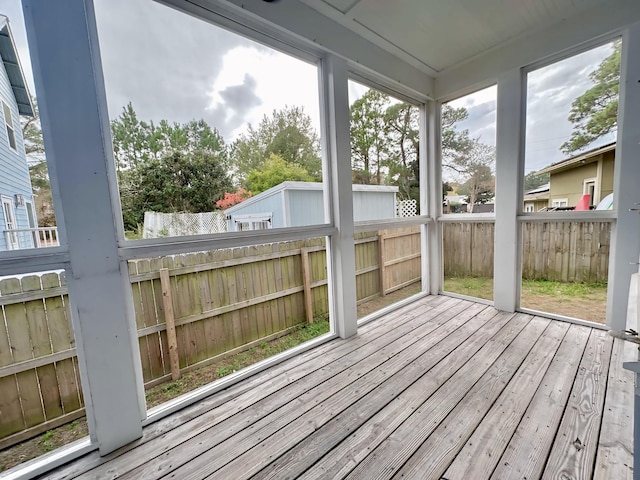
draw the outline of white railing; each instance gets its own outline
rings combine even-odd
[[[4,230],[5,246],[6,250],[12,250],[49,247],[59,246],[59,243],[57,227],[41,227],[37,228],[15,229]]]

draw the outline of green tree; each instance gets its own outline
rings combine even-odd
[[[45,151],[41,127],[38,107],[36,97],[31,96],[31,102],[33,106],[34,116],[20,116],[20,120],[24,143],[25,152],[27,157],[27,162],[31,164],[35,163],[39,163],[45,160]]]
[[[297,164],[285,161],[283,158],[275,154],[271,153],[268,159],[258,169],[254,170],[247,175],[246,184],[248,188],[254,195],[264,191],[285,181],[312,181],[315,179],[304,168]]]
[[[538,174],[535,172],[531,172],[526,174],[524,178],[524,191],[526,192],[537,188],[549,182],[551,176],[547,173],[543,174]]]
[[[145,211],[152,211],[169,213],[178,212],[198,213],[217,210],[216,204],[233,185],[223,166],[223,162],[212,153],[201,150],[191,152],[174,152],[158,159],[153,158],[142,163],[135,168],[123,172],[128,178],[127,184],[133,186],[137,192],[130,194],[128,207],[123,213],[126,226],[130,228],[142,223]]]
[[[38,222],[38,226],[44,227],[49,226],[55,226],[56,222],[53,204],[47,164],[36,96],[31,96],[31,100],[34,111],[34,116],[21,116],[20,119],[25,151],[29,168],[30,177],[34,196],[34,203]]]
[[[370,89],[350,106],[351,121],[350,126],[351,150],[353,178],[354,183],[373,184],[382,184],[382,169],[387,156],[389,140],[387,134],[388,133],[385,116],[389,102],[388,96],[374,89]],[[394,119],[400,117],[398,112]]]
[[[401,198],[419,200],[419,111],[417,107],[406,103],[390,104],[385,113],[386,136],[389,140],[387,148],[388,157],[386,163],[389,170],[390,183],[399,187],[399,194]]]
[[[457,124],[468,118],[468,112],[464,107],[454,108],[449,105],[444,105],[442,109],[441,123],[442,137],[442,164],[443,170],[448,171],[454,175],[465,177],[469,175],[473,171],[475,166],[470,155],[478,142],[470,137],[468,130],[457,130]]]
[[[111,122],[113,149],[118,175],[118,182],[125,229],[136,229],[143,220],[145,210],[164,212],[201,212],[215,210],[215,203],[232,187],[228,175],[228,150],[220,133],[202,120],[195,120],[182,124],[162,120],[157,124],[140,120],[130,102],[124,107],[120,115]],[[201,178],[212,181],[207,191],[202,185]],[[160,178],[173,183],[162,186],[158,182]],[[204,197],[188,199],[188,195],[200,195]],[[203,169],[199,177],[196,168]],[[212,161],[213,165],[206,165],[206,161]],[[210,210],[201,210],[206,207]]]
[[[128,168],[133,168],[144,162],[153,159],[158,159],[177,152],[186,153],[193,153],[197,151],[210,153],[216,156],[226,169],[227,165],[228,153],[224,140],[218,131],[212,128],[203,120],[192,120],[184,124],[176,123],[170,123],[166,120],[162,120],[156,125],[153,121],[147,122],[139,120],[133,107],[131,102],[124,107],[120,115],[111,122],[112,139],[114,155],[118,171],[122,171]]]
[[[573,101],[568,120],[573,124],[574,129],[569,140],[561,145],[561,151],[569,155],[587,146],[592,142],[615,129],[617,125],[618,97],[619,93],[621,42],[617,41],[614,45],[612,54],[602,61],[596,69],[588,75],[594,86],[578,97]]]
[[[250,125],[247,132],[239,137],[232,146],[231,153],[237,179],[240,183],[244,183],[249,173],[261,167],[271,154],[275,154],[289,163],[298,165],[308,172],[316,180],[321,180],[322,174],[319,139],[311,120],[302,107],[286,107],[281,110],[274,110],[269,118],[266,114],[255,129]]]
[[[406,103],[392,101],[387,95],[375,90],[370,90],[351,105],[351,137],[353,182],[395,185],[399,187],[399,197],[419,200],[419,156],[420,152],[419,111],[417,107]],[[468,156],[476,143],[467,130],[458,130],[457,124],[469,117],[466,109],[444,105],[442,112],[442,132],[443,168],[457,176],[468,177],[473,169],[473,165],[469,164]]]

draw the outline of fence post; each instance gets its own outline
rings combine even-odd
[[[311,286],[312,281],[309,260],[309,255],[308,248],[302,246],[301,250],[302,268],[303,279],[304,295],[304,303],[307,323],[311,324],[313,321],[313,300]]]
[[[383,234],[379,234],[378,238],[379,248],[379,255],[380,277],[380,284],[381,296],[386,296],[386,278],[385,265],[386,261],[385,242],[386,236]]]
[[[165,268],[160,268],[160,276],[163,302],[166,324],[167,340],[169,351],[170,364],[172,380],[176,380],[180,378],[180,374],[179,361],[175,323],[170,285],[169,269]]]

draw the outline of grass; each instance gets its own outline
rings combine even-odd
[[[543,280],[523,280],[521,292],[521,307],[600,323],[605,323],[607,287],[606,283],[566,283]],[[444,290],[450,292],[491,300],[493,296],[493,279],[482,277],[455,277],[445,279]]]
[[[444,291],[460,294],[482,299],[493,300],[493,279],[482,277],[451,277],[444,280]]]
[[[147,407],[150,408],[161,404],[171,399],[200,387],[218,379],[231,374],[264,359],[282,352],[329,332],[329,321],[325,318],[318,318],[314,323],[301,325],[292,332],[284,336],[269,342],[262,342],[257,346],[238,354],[218,361],[193,371],[183,374],[179,380],[162,384],[147,390],[146,395]]]

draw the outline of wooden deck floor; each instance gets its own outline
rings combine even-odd
[[[632,476],[632,424],[633,378],[620,367],[624,343],[616,343],[603,331],[523,314],[508,314],[480,304],[444,297],[428,297],[361,328],[357,336],[348,340],[336,340],[291,359],[146,428],[142,439],[102,459],[95,452],[51,473],[47,478],[218,479],[348,478],[353,479],[403,478],[460,480],[479,479],[624,479]]]

